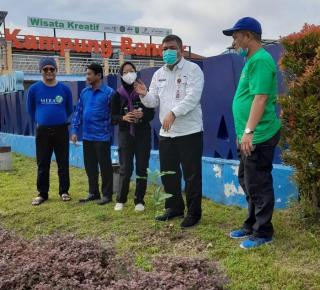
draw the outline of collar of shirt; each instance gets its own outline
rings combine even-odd
[[[80,96],[86,97],[85,96],[92,98],[90,97],[93,96],[103,95],[110,99],[114,92],[113,89],[102,83],[97,89],[93,90],[92,86],[88,86],[82,91]]]
[[[178,69],[182,69],[185,63],[185,60],[183,56],[180,61],[178,61],[180,62],[176,64],[173,69],[172,72],[174,72]],[[166,71],[172,71],[167,67],[169,66],[165,65],[164,68]]]
[[[98,88],[94,90],[91,85],[90,87],[89,85],[89,89],[93,92],[96,91],[98,91],[98,90],[104,93],[107,93],[108,91],[108,90],[107,86],[103,83],[102,82]]]

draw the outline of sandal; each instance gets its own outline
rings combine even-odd
[[[61,200],[65,202],[68,201],[72,200],[71,199],[70,195],[67,193],[65,193],[61,195]]]
[[[32,201],[32,205],[37,206],[41,204],[47,200],[43,198],[44,197],[39,196],[37,197]]]

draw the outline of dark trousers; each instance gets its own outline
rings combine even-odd
[[[36,130],[36,155],[38,168],[37,181],[37,189],[39,193],[44,199],[48,199],[49,185],[49,180],[50,166],[52,154],[54,151],[58,168],[59,186],[59,194],[68,193],[70,185],[69,172],[69,136],[68,127],[65,123],[65,125],[53,126],[48,127],[44,126],[38,126]]]
[[[117,202],[122,203],[126,203],[128,195],[130,182],[134,167],[134,156],[135,158],[136,177],[135,199],[134,201],[136,205],[140,203],[144,204],[144,197],[146,192],[147,184],[147,170],[149,162],[151,146],[151,131],[148,127],[148,129],[135,130],[135,136],[130,135],[129,131],[119,131],[118,140],[119,151],[120,173],[120,188],[119,193],[117,197]],[[146,177],[144,178],[138,178],[140,177]]]
[[[104,141],[91,141],[83,140],[83,146],[84,162],[86,173],[88,177],[89,189],[89,194],[96,197],[100,197],[99,184],[99,167],[102,181],[101,190],[103,196],[111,198],[113,193],[113,172],[111,156],[111,146],[110,142]]]
[[[239,150],[240,158],[240,163],[238,175],[239,182],[245,192],[248,205],[248,216],[244,223],[244,228],[250,233],[257,237],[272,237],[273,233],[272,217],[273,213],[275,200],[274,195],[272,172],[273,166],[273,159],[276,146],[278,144],[280,137],[280,131],[273,137],[265,142],[255,145],[255,149],[250,156],[245,156]]]
[[[181,182],[182,172],[185,182],[185,190],[188,213],[187,214],[195,218],[200,219],[201,215],[202,185],[202,163],[203,141],[203,133],[199,132],[185,136],[173,138],[164,137],[160,136],[159,145],[160,163],[161,171],[173,171],[177,174],[161,176],[165,192],[174,195],[165,201],[165,208],[176,213],[180,213],[184,212],[185,207],[183,198],[181,192]]]

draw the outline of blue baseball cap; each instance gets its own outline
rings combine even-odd
[[[237,21],[233,27],[229,29],[223,30],[223,34],[227,36],[232,36],[232,34],[236,31],[243,31],[241,30],[247,31],[251,31],[256,33],[260,35],[262,34],[262,30],[261,25],[257,20],[251,17],[244,17]]]

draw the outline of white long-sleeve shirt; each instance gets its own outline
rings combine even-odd
[[[165,65],[155,72],[152,78],[148,93],[145,97],[140,96],[142,102],[146,107],[153,108],[160,106],[159,111],[160,109],[159,117],[161,124],[166,115],[171,111],[173,112],[176,118],[172,126],[168,132],[165,132],[161,127],[160,134],[161,136],[174,138],[175,137],[184,136],[203,131],[203,127],[202,112],[200,103],[204,82],[204,76],[202,71],[198,65],[182,58],[180,62],[176,65],[172,71]]]

